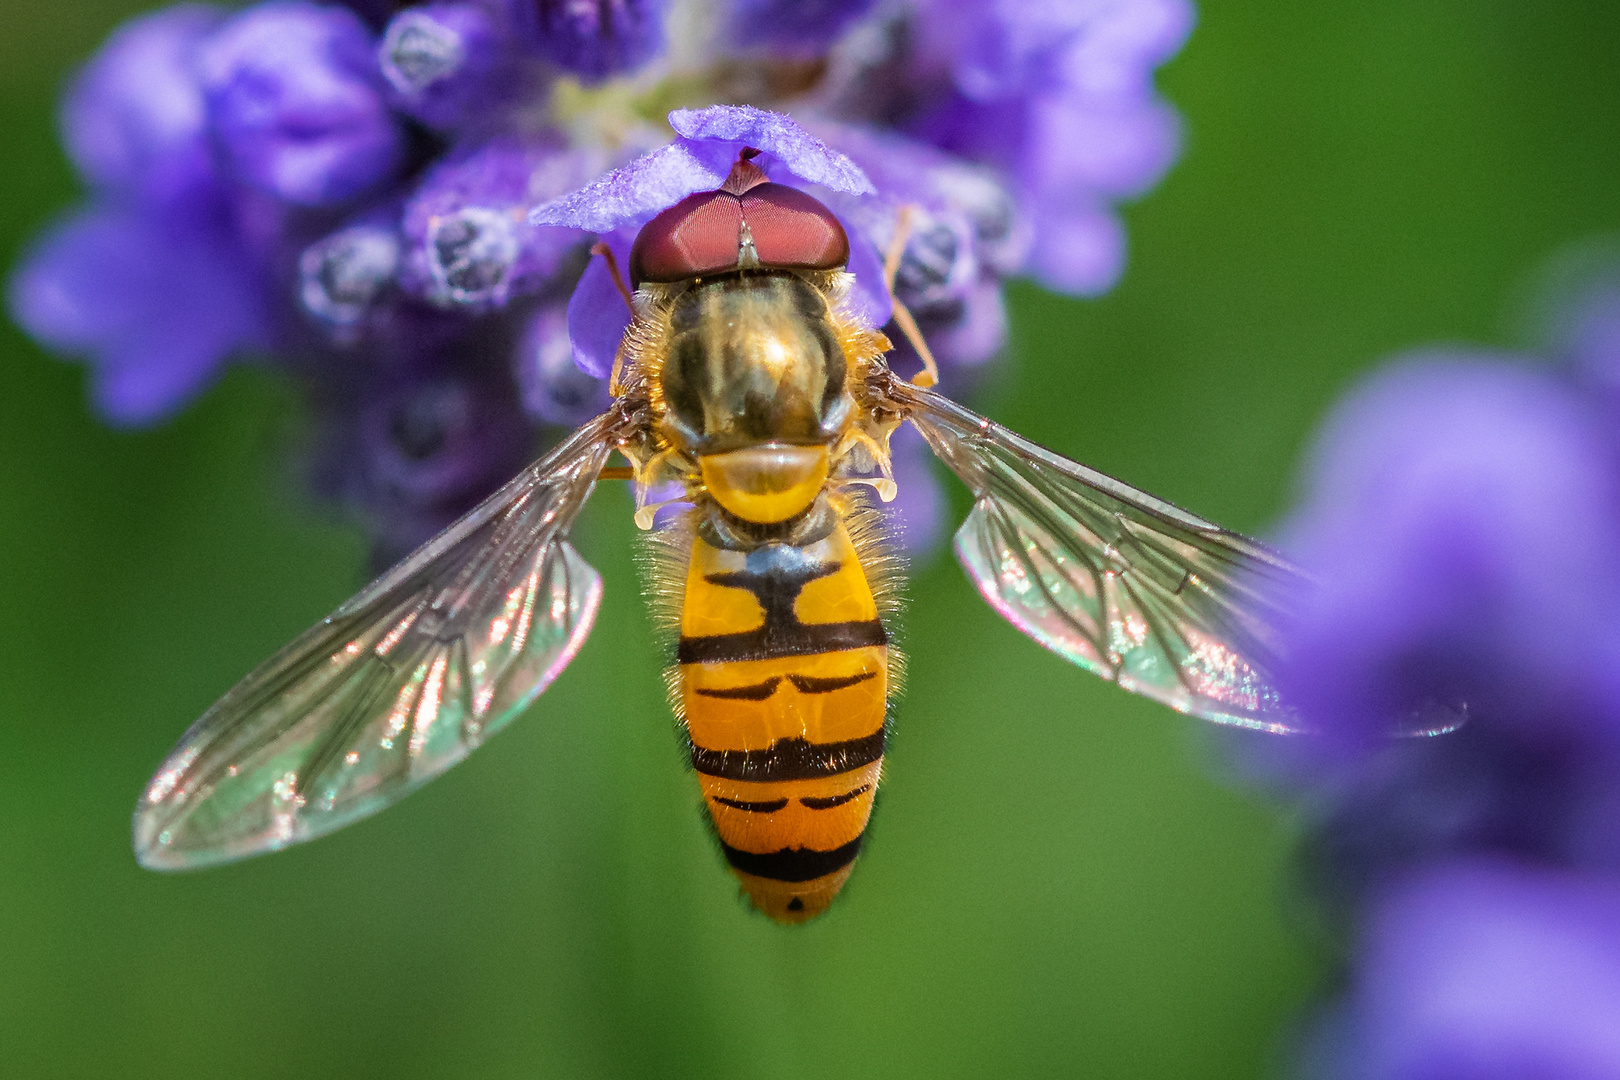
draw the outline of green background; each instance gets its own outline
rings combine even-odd
[[[1250,1077],[1276,1069],[1280,1031],[1327,978],[1330,959],[1310,938],[1288,888],[1288,829],[1282,813],[1211,779],[1208,740],[1188,720],[1090,679],[1001,625],[945,558],[917,570],[910,617],[911,675],[872,842],[842,900],[817,924],[785,930],[747,912],[706,833],[668,721],[630,554],[633,532],[622,492],[599,496],[577,533],[610,589],[594,639],[530,715],[472,760],[392,811],[306,848],[210,872],[166,877],[137,870],[128,849],[128,813],[143,782],[191,719],[246,670],[362,583],[363,543],[301,501],[283,451],[297,428],[291,395],[266,373],[238,369],[175,422],[143,433],[113,433],[86,414],[82,374],[3,327],[0,346],[0,1075],[7,1077],[982,1077]],[[1079,303],[1014,289],[1015,361],[980,404],[1025,434],[1241,529],[1262,530],[1286,505],[1296,458],[1315,420],[1352,377],[1396,349],[1436,341],[1510,343],[1514,297],[1549,252],[1620,221],[1620,5],[1509,0],[1205,2],[1192,40],[1159,81],[1186,119],[1187,153],[1162,186],[1127,213],[1133,255],[1125,281],[1107,299]],[[51,120],[59,82],[133,4],[7,4],[0,46],[0,253],[8,264],[33,229],[76,196]]]

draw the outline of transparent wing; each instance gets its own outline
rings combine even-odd
[[[602,594],[599,576],[564,539],[626,420],[611,412],[583,428],[237,684],[188,731],[140,798],[133,823],[136,857],[151,869],[182,869],[232,860],[319,836],[381,809],[451,766],[518,714],[570,661],[591,627]]]
[[[893,379],[885,391],[896,409],[919,429],[934,451],[974,492],[976,505],[954,539],[958,558],[987,601],[1019,629],[1059,655],[1124,688],[1209,720],[1279,733],[1303,730],[1304,725],[1274,689],[1280,620],[1307,580],[1279,555],[1260,544],[1052,452],[936,394]]]

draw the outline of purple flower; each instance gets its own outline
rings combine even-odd
[[[515,374],[525,411],[543,422],[575,427],[602,412],[610,402],[605,374],[593,377],[577,364],[569,332],[569,316],[565,307],[547,306],[538,309],[530,319],[519,347]]]
[[[215,182],[204,98],[195,66],[197,46],[225,17],[221,9],[188,3],[136,18],[122,27],[74,80],[62,108],[62,135],[71,159],[87,181],[111,197],[166,207],[209,196]]]
[[[438,163],[405,207],[403,225],[408,251],[404,281],[407,289],[437,304],[479,310],[502,306],[512,297],[536,292],[556,273],[565,257],[582,243],[583,235],[573,229],[531,224],[527,218],[528,207],[571,188],[589,176],[589,158],[564,150],[555,139],[500,137]]]
[[[539,55],[587,81],[597,81],[617,73],[634,71],[655,57],[663,49],[666,0],[504,0],[533,50]]]
[[[434,372],[427,369],[363,388],[358,400],[328,418],[330,444],[324,454],[327,476],[320,482],[362,513],[375,540],[374,564],[383,569],[445,527],[524,466],[530,454],[529,429],[516,404],[517,395],[501,373],[475,370]]]
[[[835,63],[831,96],[845,114],[893,125],[948,152],[995,168],[1015,192],[1033,239],[1022,268],[1057,290],[1088,295],[1107,290],[1123,267],[1123,233],[1111,208],[1114,201],[1139,194],[1158,180],[1179,151],[1179,124],[1173,112],[1155,97],[1151,83],[1152,70],[1179,49],[1192,25],[1193,10],[1185,0],[1116,0],[1106,3],[1072,3],[1061,0],[981,0],[958,4],[927,0],[885,25],[876,25]]]
[[[729,0],[725,12],[735,42],[743,47],[762,46],[775,52],[793,55],[819,53],[874,6],[874,0]]]
[[[517,74],[502,65],[505,42],[491,10],[477,2],[429,3],[401,11],[389,21],[378,49],[378,64],[391,89],[391,100],[402,111],[436,128],[452,128],[469,121],[476,121],[504,91],[500,83],[518,78]]]
[[[402,161],[404,147],[400,126],[384,104],[372,38],[362,22],[348,9],[284,0],[252,7],[235,16],[208,41],[201,52],[200,64],[211,124],[224,157],[235,176],[290,203],[305,206],[320,206],[352,199],[392,177]]]
[[[1552,378],[1497,357],[1427,356],[1393,366],[1369,380],[1334,411],[1317,442],[1308,472],[1308,494],[1285,528],[1286,547],[1322,580],[1293,630],[1285,688],[1303,711],[1338,739],[1354,744],[1374,740],[1424,709],[1464,700],[1475,720],[1540,738],[1620,742],[1620,563],[1620,480],[1601,419],[1588,403]]]
[[[895,291],[922,327],[949,388],[955,368],[976,366],[998,354],[1005,341],[1005,310],[1000,297],[1000,276],[1021,264],[1028,246],[1013,199],[991,171],[969,164],[912,139],[867,128],[823,122],[815,130],[858,164],[873,180],[879,199],[833,194],[829,201],[877,249],[889,249],[904,206],[910,214],[906,245],[896,276]],[[897,331],[890,334],[901,354],[900,366],[907,371],[920,362]]]
[[[122,423],[158,418],[198,391],[230,354],[256,348],[293,375],[334,426],[348,425],[348,468],[329,453],[322,488],[363,511],[384,551],[394,551],[498,483],[524,455],[536,423],[575,423],[597,406],[630,315],[603,259],[586,256],[593,235],[617,254],[622,268],[638,227],[686,194],[718,187],[745,146],[772,180],[802,188],[832,208],[849,236],[852,311],[899,342],[881,267],[903,212],[911,216],[894,288],[924,331],[952,393],[972,387],[1006,340],[1003,280],[1030,270],[1068,290],[1098,290],[1117,276],[1125,241],[1112,207],[1151,185],[1176,150],[1176,119],[1152,92],[1151,71],[1176,48],[1190,20],[1184,0],[972,1],[770,0],[542,0],[438,0],[412,5],[356,0],[340,6],[273,0],[231,12],[188,4],[131,21],[79,75],[63,107],[64,137],[95,202],[44,238],[12,282],[17,318],[49,347],[90,357],[100,407]],[[938,534],[938,491],[917,447],[902,439],[896,449],[913,549]],[[488,432],[462,426],[462,410],[487,410]],[[906,372],[921,364],[903,341],[893,359]],[[393,434],[431,429],[444,439],[396,439]]]
[[[1506,863],[1476,862],[1440,866],[1415,877],[1382,899],[1370,919],[1348,1008],[1350,1066],[1345,1073],[1370,1080],[1507,1080],[1607,1080],[1620,1072],[1620,885]]]
[[[227,355],[267,344],[261,283],[231,238],[209,222],[165,219],[122,208],[102,207],[79,212],[44,235],[11,280],[9,300],[13,316],[33,337],[57,351],[87,356],[93,366],[92,391],[97,408],[108,420],[120,425],[146,423],[166,416],[211,381]]]
[[[669,115],[679,139],[603,176],[584,187],[535,208],[528,219],[538,224],[569,226],[612,237],[622,268],[635,230],[660,211],[692,193],[720,188],[739,152],[747,146],[763,152],[754,161],[774,182],[820,186],[845,195],[870,195],[874,189],[856,164],[818,139],[788,117],[747,107],[717,106],[701,110],[677,110]],[[629,319],[605,266],[590,265],[568,308],[577,361],[585,372],[598,377],[606,374]],[[879,326],[888,319],[889,303],[881,281],[881,259],[856,231],[851,234],[851,266],[857,281],[851,302],[864,318]]]

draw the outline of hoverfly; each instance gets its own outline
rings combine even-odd
[[[768,180],[744,150],[722,188],[689,196],[648,222],[630,254],[634,317],[618,354],[611,406],[236,685],[189,730],[142,795],[134,819],[134,848],[143,866],[174,870],[228,861],[316,837],[377,811],[448,768],[523,711],[581,648],[600,604],[601,579],[566,540],[572,523],[617,450],[638,490],[638,524],[653,526],[649,489],[676,480],[692,509],[654,531],[651,592],[670,609],[673,646],[667,684],[725,857],[755,906],[777,921],[798,922],[824,911],[850,874],[872,811],[898,657],[888,637],[899,566],[869,492],[893,498],[888,439],[901,423],[910,422],[977,500],[954,542],[961,563],[988,603],[1037,642],[1098,675],[1194,716],[1281,733],[1301,726],[1273,687],[1284,605],[1303,577],[1271,549],[1034,444],[888,369],[889,340],[850,312],[849,240],[835,215],[809,194]]]

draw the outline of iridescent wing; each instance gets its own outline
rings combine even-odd
[[[1280,733],[1304,730],[1304,725],[1274,689],[1281,619],[1307,580],[1281,556],[1262,545],[1050,451],[938,395],[895,379],[884,389],[893,407],[916,426],[937,454],[975,493],[974,508],[954,539],[959,560],[986,600],[1014,625],[1051,650],[1105,679],[1182,711],[1214,721]]]
[[[141,796],[134,818],[134,847],[140,863],[155,870],[198,867],[272,850],[330,832],[392,803],[454,764],[524,709],[573,657],[588,633],[600,602],[601,579],[564,539],[626,420],[615,410],[587,425],[237,684],[188,731]]]

